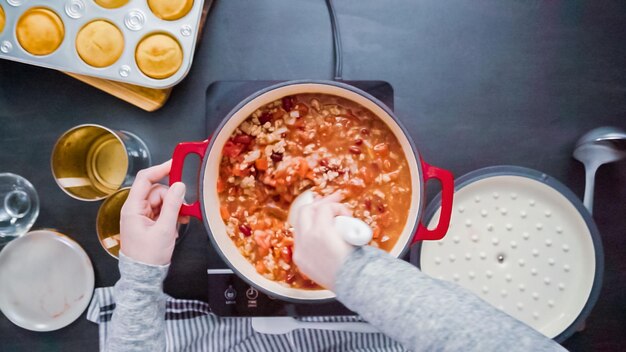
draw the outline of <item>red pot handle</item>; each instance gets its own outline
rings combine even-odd
[[[209,143],[209,139],[201,142],[184,142],[177,145],[173,153],[172,162],[169,178],[169,184],[171,185],[177,182],[182,182],[182,173],[185,159],[188,154],[197,154],[200,158],[201,164],[204,158],[205,153]],[[192,216],[198,219],[202,220],[202,214],[199,199],[191,204],[182,204],[179,215],[184,216]]]
[[[447,232],[450,223],[453,205],[454,182],[452,173],[446,170],[431,166],[425,162],[421,161],[424,178],[424,184],[431,179],[435,179],[439,180],[442,189],[441,206],[439,221],[436,228],[432,230],[428,229],[426,225],[423,224],[421,218],[416,233],[412,241],[412,244],[421,240],[439,240],[443,238]]]

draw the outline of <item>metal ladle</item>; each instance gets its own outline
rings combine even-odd
[[[573,155],[573,157],[585,165],[586,181],[583,203],[590,213],[592,213],[593,205],[595,175],[597,170],[601,165],[617,161],[626,158],[626,132],[618,128],[612,127],[599,127],[588,132],[578,139]]]

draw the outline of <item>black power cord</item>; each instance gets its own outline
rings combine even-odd
[[[342,70],[343,66],[342,55],[342,47],[339,28],[336,12],[334,7],[333,0],[326,0],[327,7],[329,12],[333,37],[334,53],[334,61],[335,65],[334,72],[334,80],[342,80]]]

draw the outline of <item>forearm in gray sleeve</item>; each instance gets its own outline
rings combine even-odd
[[[455,284],[429,277],[412,265],[396,258],[378,249],[367,246],[355,250],[347,259],[338,273],[335,285],[335,291],[339,300],[350,309],[356,312],[384,333],[402,343],[406,348],[417,351],[566,351],[560,345],[519,321],[495,308],[469,291]]]
[[[120,252],[119,259],[119,268],[121,277],[114,287],[114,297],[116,306],[111,321],[105,349],[110,352],[125,351],[165,351],[165,296],[162,289],[163,280],[167,274],[169,266],[154,266],[135,262]]]

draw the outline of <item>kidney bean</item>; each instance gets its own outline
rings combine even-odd
[[[272,114],[271,114],[267,111],[266,111],[261,114],[261,116],[257,119],[259,119],[260,125],[264,125],[266,123],[271,121],[272,119]]]
[[[360,148],[355,146],[351,146],[349,149],[350,153],[355,154],[361,154],[361,150]]]
[[[361,138],[357,138],[354,142],[354,144],[358,146],[363,144],[363,140]]]
[[[292,96],[287,96],[282,98],[282,108],[288,112],[292,110],[295,104],[295,98]]]
[[[366,198],[364,202],[364,203],[366,210],[371,211],[371,207],[372,203],[371,204],[371,199],[367,198]]]
[[[322,166],[327,167],[329,164],[329,162],[327,158],[324,158],[320,160],[319,164]]]
[[[383,213],[385,211],[385,207],[382,203],[377,205],[377,210],[381,213]]]
[[[282,161],[283,157],[283,155],[284,154],[280,153],[273,152],[270,157],[272,161],[277,162],[275,163]]]
[[[245,237],[247,237],[251,236],[252,232],[251,233],[251,228],[247,225],[245,224],[243,224],[239,226],[239,229]]]

